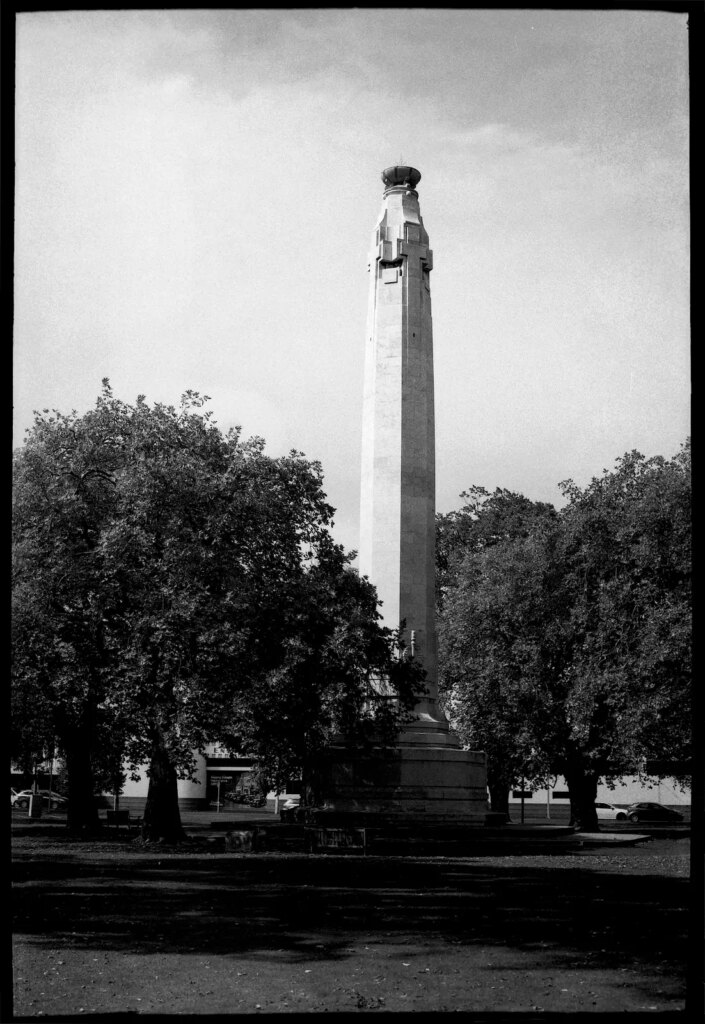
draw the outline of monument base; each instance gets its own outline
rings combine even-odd
[[[446,738],[446,745],[423,742],[410,729],[393,748],[378,746],[357,755],[349,747],[332,745],[326,751],[324,776],[325,782],[319,804],[307,812],[310,822],[326,826],[378,826],[382,824],[448,824],[485,826],[488,812],[485,753],[461,750]]]

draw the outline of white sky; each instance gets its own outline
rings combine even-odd
[[[583,485],[628,450],[672,456],[690,431],[687,22],[685,14],[629,11],[382,9],[36,12],[17,16],[16,235],[14,362],[15,441],[19,445],[35,409],[88,410],[108,376],[118,397],[175,403],[189,387],[209,395],[218,424],[265,437],[274,456],[294,447],[323,462],[328,500],[338,509],[335,534],[348,549],[358,547],[359,469],[368,248],[382,197],[381,169],[402,159],[422,171],[419,202],[434,253],[432,287],[436,381],[437,508],[444,512],[461,505],[458,494],[473,484],[504,487],[560,505],[558,482],[570,476]]]

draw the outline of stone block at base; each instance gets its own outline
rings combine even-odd
[[[311,814],[312,821],[328,824],[336,821],[372,825],[382,822],[453,823],[484,826],[488,810],[484,753],[443,746],[400,744],[393,748],[378,747],[359,755],[344,747],[329,747],[326,753],[324,776],[326,780],[321,802]]]
[[[240,852],[245,853],[258,852],[260,844],[257,841],[257,835],[255,830],[233,830],[226,833],[224,840],[224,847],[227,852]]]

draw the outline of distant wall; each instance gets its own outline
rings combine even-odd
[[[199,754],[195,753],[196,763],[194,780],[178,780],[178,788],[179,804],[182,810],[199,809],[206,804],[206,770],[205,759]],[[144,805],[148,794],[149,779],[146,765],[139,768],[137,781],[127,777],[120,795],[120,806],[124,809],[134,810],[136,814]],[[112,800],[113,794],[104,794],[112,807]]]
[[[669,777],[655,778],[650,786],[636,777],[625,777],[622,782],[615,782],[613,788],[603,781],[598,785],[597,800],[618,805],[627,805],[641,801],[650,801],[673,807],[690,806],[691,800],[690,786],[682,790],[675,779]],[[526,790],[525,800],[537,805],[549,803],[568,804],[568,787],[564,778],[559,775],[554,786],[550,787],[547,800],[547,788],[537,790],[532,793]],[[518,787],[510,793],[509,804],[521,804],[520,790]]]

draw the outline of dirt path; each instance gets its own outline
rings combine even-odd
[[[17,839],[15,851],[14,1013],[30,1017],[125,1012],[183,1014],[318,1011],[683,1011],[687,954],[688,841],[659,840],[634,849],[558,856],[437,859],[146,852],[124,842],[90,844],[35,838]]]

